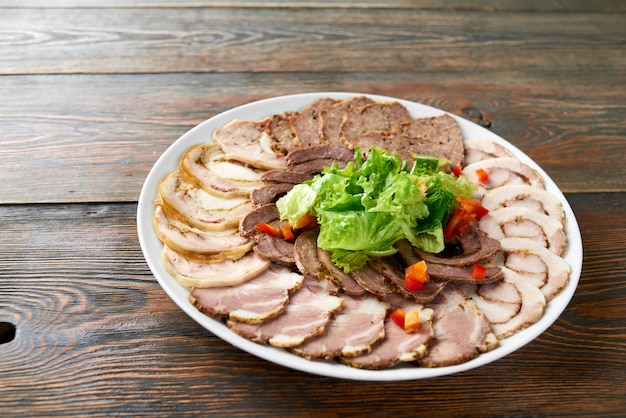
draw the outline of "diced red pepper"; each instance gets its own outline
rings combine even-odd
[[[312,228],[316,226],[317,224],[317,219],[316,217],[309,214],[310,213],[305,213],[297,222],[292,225],[293,229],[297,229]]]
[[[472,277],[475,279],[480,280],[484,279],[486,276],[486,267],[483,266],[478,264],[474,264],[473,267],[472,273]]]
[[[256,225],[257,229],[263,233],[267,234],[268,235],[280,238],[282,237],[282,233],[280,229],[271,225],[267,223],[263,222]]]
[[[405,311],[401,309],[396,309],[395,311],[390,314],[390,319],[399,326],[404,329],[405,323]]]
[[[443,232],[444,238],[449,238],[453,236],[457,231],[459,226],[460,226],[464,216],[467,213],[463,209],[459,209],[451,216]]]
[[[411,310],[405,313],[404,324],[404,328],[405,332],[410,333],[416,333],[419,329],[419,310]]]
[[[429,274],[428,274],[426,262],[422,260],[410,266],[405,269],[405,274],[404,281],[406,288],[409,292],[419,291],[423,289],[424,283],[429,282]]]
[[[285,223],[283,225],[282,223],[280,228],[282,233],[282,237],[286,240],[289,241],[294,239],[295,237],[292,229],[290,225],[289,225]]]
[[[475,171],[476,175],[477,174],[479,182],[484,182],[488,181],[488,174],[484,169],[480,168]]]
[[[479,220],[490,212],[490,211],[482,206],[477,207],[475,212],[476,216],[476,219]]]
[[[452,173],[457,177],[459,177],[462,173],[462,167],[458,164],[452,167]]]

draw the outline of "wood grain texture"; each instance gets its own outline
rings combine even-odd
[[[578,290],[562,317],[544,334],[520,351],[487,366],[457,375],[414,382],[384,383],[359,383],[303,374],[260,360],[225,343],[198,326],[170,301],[149,272],[138,245],[134,218],[136,204],[0,206],[0,278],[0,320],[15,323],[18,333],[12,342],[0,345],[1,378],[0,383],[0,415],[29,414],[86,415],[180,413],[269,416],[289,411],[290,416],[339,416],[344,415],[393,416],[410,411],[456,416],[461,409],[464,416],[557,415],[569,410],[582,414],[618,415],[626,405],[623,370],[626,366],[626,250],[618,238],[625,236],[626,195],[621,194],[568,195],[581,227],[586,263]],[[613,270],[606,271],[608,257],[612,260]]]

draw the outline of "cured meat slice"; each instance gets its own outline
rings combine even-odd
[[[295,263],[301,273],[307,277],[314,279],[318,279],[321,268],[321,263],[317,254],[317,244],[318,230],[311,230],[303,233],[298,236],[295,241],[294,246]]]
[[[234,286],[227,286],[208,288],[193,288],[190,293],[190,301],[197,309],[206,314],[215,316],[226,317],[232,320],[247,323],[258,323],[282,313],[289,301],[289,294],[300,287],[303,282],[303,277],[282,266],[273,265],[242,284]]]
[[[531,239],[558,255],[564,255],[566,248],[566,238],[562,223],[546,215],[524,207],[505,207],[490,212],[479,221],[479,227],[492,238],[500,240],[504,238],[514,238],[514,237]]]
[[[491,330],[489,321],[476,306],[476,302],[467,298],[467,293],[457,286],[448,284],[443,292],[428,305],[434,312],[433,320],[434,340],[430,346],[428,353],[417,362],[423,367],[440,367],[460,364],[474,358],[480,353],[486,352],[496,347],[499,342]]]
[[[241,221],[239,227],[240,234],[243,236],[249,237],[257,235],[259,232],[256,226],[260,223],[266,223],[271,224],[279,221],[280,215],[275,203],[268,203],[270,204],[263,205],[249,212]]]
[[[503,339],[535,323],[543,316],[546,300],[542,292],[522,276],[509,269],[503,268],[503,282],[498,284],[489,284],[477,286],[470,295],[476,302],[477,306],[490,321],[492,330],[498,339]]]
[[[308,148],[300,149],[288,154],[286,158],[288,166],[291,167],[314,160],[330,160],[338,162],[348,162],[354,160],[354,151],[342,145],[338,145],[336,146],[315,146]]]
[[[367,369],[380,369],[387,368],[402,362],[410,362],[422,357],[426,354],[428,344],[434,334],[432,324],[433,310],[419,305],[408,305],[403,309],[408,310],[416,309],[419,313],[419,328],[417,332],[412,333],[408,333],[389,318],[384,323],[385,338],[373,347],[369,353],[364,354],[354,357],[342,357],[340,361],[353,367]]]
[[[380,301],[371,295],[367,295],[360,297],[354,297],[346,295],[339,296],[343,301],[342,309],[327,326],[324,334],[308,339],[301,345],[292,349],[296,354],[311,359],[328,359],[340,356],[352,357],[371,350],[372,345],[376,342],[385,337],[384,323],[389,305]]]
[[[217,231],[235,228],[247,213],[255,207],[248,198],[240,197],[219,197],[208,193],[204,190],[184,181],[177,172],[173,172],[160,181],[158,190],[163,210],[170,219],[177,219],[199,229],[211,231]]]
[[[501,240],[502,246],[502,253],[494,260],[498,263],[520,274],[529,282],[539,288],[544,295],[547,301],[553,299],[568,283],[570,271],[570,266],[565,260],[551,251],[531,240],[524,238],[506,238]]]
[[[480,138],[464,141],[465,156],[464,157],[463,165],[466,166],[476,162],[494,158],[505,157],[512,157],[511,152],[505,147],[491,140]]]
[[[471,181],[479,185],[478,190],[474,193],[478,197],[482,197],[489,190],[497,187],[524,184],[543,189],[544,187],[543,178],[532,168],[513,157],[501,157],[475,162],[463,168],[462,173]],[[484,170],[488,176],[488,180],[481,182],[477,173],[478,170]]]
[[[260,234],[257,239],[257,243],[252,249],[263,258],[290,267],[296,267],[295,253],[294,248],[294,243],[285,240],[281,238],[264,234]]]
[[[252,252],[248,252],[242,258],[235,258],[213,263],[207,262],[196,262],[188,259],[165,246],[162,255],[163,262],[166,269],[182,286],[191,287],[204,288],[226,286],[235,286],[245,282],[256,276],[268,268],[271,263]]]
[[[313,176],[309,174],[296,172],[292,171],[274,170],[270,170],[262,175],[262,180],[267,183],[289,183],[294,185],[302,183],[313,178]]]
[[[180,168],[180,176],[189,183],[202,188],[211,194],[223,197],[249,197],[252,190],[262,186],[261,175],[265,172],[234,161],[227,160],[220,147],[214,143],[196,145],[187,150],[181,159]]]
[[[330,98],[321,98],[316,101],[302,110],[299,114],[295,115],[290,121],[290,125],[292,130],[296,135],[299,142],[303,148],[319,145],[324,145],[328,143],[319,137],[319,116],[321,112],[336,103],[338,101]]]
[[[346,294],[354,296],[362,295],[366,292],[365,289],[356,282],[353,277],[346,273],[335,265],[332,261],[330,252],[318,247],[317,250],[317,256],[320,262],[320,270],[318,274],[320,278],[330,280],[337,284]]]
[[[284,169],[286,166],[285,155],[277,153],[271,148],[271,140],[266,131],[266,126],[269,120],[255,121],[249,121],[236,119],[215,131],[213,135],[213,139],[220,147],[224,153],[226,159],[239,161],[260,169]]]
[[[387,279],[368,264],[356,270],[351,271],[350,274],[355,281],[362,287],[369,292],[380,297],[384,297],[395,292],[387,286]]]
[[[252,191],[251,196],[252,202],[256,205],[263,205],[276,202],[278,199],[287,193],[293,188],[294,184],[288,183],[277,183],[264,186]]]
[[[286,155],[293,150],[303,147],[294,131],[292,130],[290,121],[299,114],[296,112],[286,112],[271,116],[267,122],[266,131],[270,139],[270,146],[272,150],[278,154]]]
[[[415,250],[419,257],[430,263],[434,263],[458,266],[466,266],[478,263],[489,258],[498,252],[500,248],[500,241],[487,237],[484,232],[479,229],[476,224],[471,224],[475,226],[467,233],[462,236],[454,237],[454,241],[446,242],[446,246],[452,246],[459,249],[458,253],[454,252],[451,256],[446,253],[434,254],[426,252],[417,248]]]
[[[268,343],[278,347],[295,347],[300,345],[309,338],[323,333],[333,314],[342,308],[342,298],[328,294],[329,282],[309,280],[305,278],[303,286],[292,294],[284,311],[279,315],[257,324],[251,324],[228,320],[226,325],[236,333],[254,342],[262,344]]]
[[[340,128],[343,117],[346,112],[353,108],[373,103],[375,101],[363,96],[360,96],[340,101],[321,111],[319,117],[319,137],[325,142],[331,145],[344,145],[340,137]]]
[[[404,106],[397,102],[377,102],[348,110],[345,114],[340,127],[340,136],[343,143],[349,147],[353,147],[356,139],[364,135],[373,132],[389,132],[393,126],[399,123],[412,120],[411,116],[408,110]]]
[[[564,211],[561,203],[556,197],[545,190],[527,185],[510,185],[492,189],[484,195],[481,205],[491,211],[501,208],[519,206],[538,211],[547,215],[561,222],[564,220]]]
[[[207,261],[216,262],[231,258],[242,256],[252,248],[254,241],[247,237],[242,237],[236,228],[222,231],[203,231],[178,221],[170,219],[162,211],[161,206],[157,206],[153,220],[154,229],[160,241],[173,250],[193,261]]]

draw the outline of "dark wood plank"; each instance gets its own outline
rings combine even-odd
[[[626,406],[626,382],[623,372],[626,362],[626,251],[619,238],[626,235],[626,193],[568,195],[582,229],[585,257],[583,273],[577,293],[561,318],[547,332],[521,350],[490,365],[457,375],[414,382],[384,383],[365,383],[313,377],[259,360],[228,345],[199,327],[170,301],[152,277],[140,252],[134,222],[135,204],[0,206],[0,320],[17,325],[16,339],[0,345],[2,372],[0,415],[62,415],[188,413],[203,415],[240,415],[269,416],[289,412],[290,416],[337,415],[394,416],[408,411],[456,415],[460,410],[471,416],[549,415],[574,413],[583,416],[621,414]]]
[[[0,77],[0,169],[3,185],[0,189],[0,203],[49,202],[107,202],[136,200],[144,180],[152,165],[167,147],[191,127],[220,112],[251,101],[272,96],[313,91],[351,91],[389,95],[435,106],[482,124],[510,141],[535,159],[564,191],[623,191],[626,183],[626,167],[621,161],[626,154],[623,119],[626,104],[624,84],[610,88],[595,85],[581,86],[573,79],[562,79],[559,84],[528,77],[485,84],[481,77],[471,74],[418,74],[407,73],[300,74],[195,74],[91,76],[28,76]]]
[[[552,78],[576,74],[581,81],[599,77],[614,81],[623,77],[626,60],[623,50],[625,30],[621,13],[556,13],[502,12],[470,10],[457,13],[435,10],[367,9],[360,10],[328,8],[310,9],[303,8],[253,9],[240,8],[102,9],[7,9],[2,12],[0,26],[9,42],[0,43],[0,74],[118,73],[201,72],[352,72],[356,71],[473,72],[523,72]]]

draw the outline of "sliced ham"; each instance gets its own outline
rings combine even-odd
[[[297,354],[310,359],[329,359],[339,356],[352,357],[371,350],[373,344],[385,337],[384,322],[389,306],[371,295],[367,295],[360,297],[355,297],[347,295],[340,295],[343,302],[342,309],[327,326],[324,334],[309,339],[292,350]]]
[[[502,246],[502,253],[496,258],[496,262],[520,274],[529,282],[541,290],[545,297],[548,301],[555,297],[568,283],[570,271],[570,266],[564,259],[537,243],[529,239],[523,238],[505,238],[501,240]]]
[[[524,207],[505,207],[490,212],[479,221],[480,228],[489,236],[494,239],[502,240],[504,238],[514,238],[514,237],[531,239],[558,255],[564,255],[566,248],[566,237],[562,223],[554,219],[549,216]]]
[[[254,342],[262,344],[268,343],[278,347],[295,347],[300,345],[306,340],[312,337],[323,333],[333,314],[342,308],[342,299],[329,294],[327,288],[328,282],[324,281],[320,282],[305,279],[303,286],[292,294],[284,311],[277,316],[257,324],[251,324],[228,320],[227,325],[232,331]]]
[[[353,147],[356,139],[364,135],[373,132],[388,132],[395,125],[412,119],[408,110],[398,102],[378,102],[349,109],[345,114],[340,127],[340,136],[343,143],[349,147]]]
[[[463,163],[464,167],[473,163],[489,159],[501,157],[512,157],[511,152],[505,147],[491,140],[483,138],[477,138],[464,141],[465,154]]]
[[[165,246],[163,250],[162,257],[164,265],[168,271],[182,286],[189,287],[205,288],[225,286],[235,286],[243,283],[260,274],[269,267],[271,263],[252,252],[246,253],[243,257],[237,258],[231,258],[218,262],[198,262],[190,260]]]
[[[558,198],[543,189],[526,185],[510,185],[499,187],[492,189],[484,195],[482,202],[482,206],[491,211],[501,208],[519,206],[529,208],[545,214],[561,222],[564,220],[564,211],[561,203]]]
[[[191,184],[204,188],[208,193],[223,197],[249,197],[252,190],[262,186],[261,175],[265,172],[235,161],[227,160],[220,147],[214,143],[196,145],[187,150],[181,159],[180,168],[181,177]]]
[[[158,190],[163,210],[170,219],[176,219],[203,230],[216,231],[230,229],[237,227],[240,221],[248,212],[254,208],[254,204],[247,198],[238,196],[234,197],[221,197],[209,194],[206,190],[193,185],[183,180],[178,172],[173,172],[160,181]]]
[[[226,159],[239,161],[260,169],[284,169],[286,166],[285,156],[274,151],[271,146],[271,138],[267,135],[266,128],[268,120],[256,121],[249,121],[236,119],[215,131],[213,135],[213,139],[220,147],[224,153]]]
[[[321,98],[305,108],[290,120],[290,125],[292,130],[296,135],[299,142],[303,148],[319,145],[326,145],[328,142],[319,137],[319,117],[321,112],[336,103],[337,100],[329,98]]]
[[[479,185],[478,189],[475,193],[475,197],[482,197],[487,191],[497,187],[523,184],[543,189],[544,185],[542,177],[532,168],[513,157],[500,157],[479,161],[471,164],[462,169],[462,173],[470,180]],[[484,170],[488,176],[488,180],[484,181],[480,181],[477,170]]]
[[[344,145],[340,137],[340,128],[343,117],[346,112],[353,108],[373,103],[375,101],[363,96],[360,96],[340,101],[321,111],[319,117],[319,137],[326,143],[333,145]]]
[[[246,323],[258,323],[282,313],[289,301],[289,294],[300,287],[304,281],[303,277],[282,266],[275,265],[266,269],[244,283],[239,285],[208,288],[193,288],[190,293],[190,302],[201,311],[209,315],[229,318],[229,319]]]

